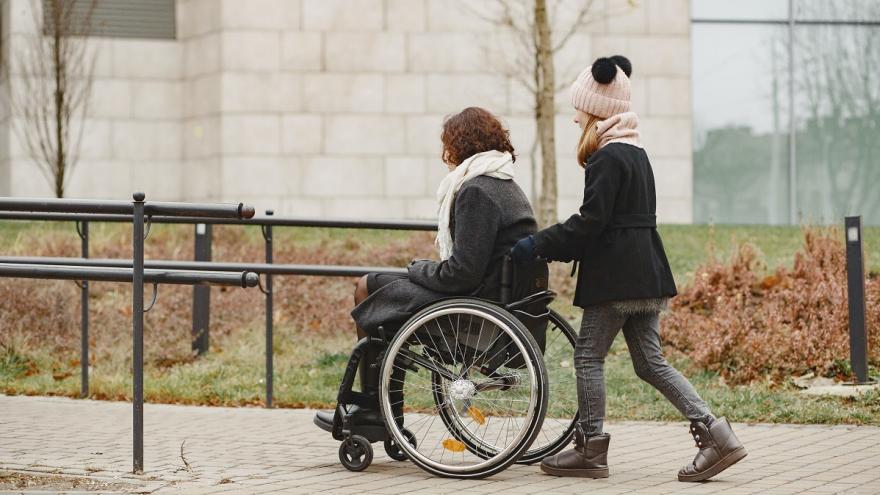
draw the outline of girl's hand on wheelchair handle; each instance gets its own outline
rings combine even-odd
[[[515,263],[524,263],[538,259],[535,250],[535,245],[534,236],[531,235],[521,239],[511,248],[510,254]]]

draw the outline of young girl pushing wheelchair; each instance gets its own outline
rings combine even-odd
[[[608,477],[607,454],[610,437],[603,429],[605,409],[604,361],[618,332],[622,328],[637,375],[657,389],[691,422],[690,431],[699,449],[694,460],[678,472],[679,481],[702,481],[718,474],[746,456],[746,452],[725,418],[716,418],[688,380],[662,357],[659,330],[659,315],[676,289],[661,239],[656,229],[656,200],[654,176],[648,157],[639,140],[638,117],[631,111],[630,86],[631,64],[624,56],[598,59],[580,74],[571,87],[571,101],[576,111],[574,120],[582,129],[577,155],[578,164],[584,168],[585,184],[583,202],[578,212],[567,220],[519,240],[512,250],[515,261],[526,262],[539,258],[551,261],[574,261],[578,274],[574,304],[584,310],[574,357],[577,377],[580,420],[575,437],[575,449],[543,459],[541,469],[551,475],[597,478]]]

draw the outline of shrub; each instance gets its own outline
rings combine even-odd
[[[665,318],[663,336],[666,343],[686,353],[700,366],[720,373],[730,383],[745,383],[765,377],[778,380],[812,371],[818,375],[845,378],[852,373],[848,366],[849,344],[845,251],[839,231],[806,228],[803,247],[796,255],[793,268],[779,268],[768,274],[756,249],[748,244],[741,244],[727,264],[712,259],[697,270],[693,280],[683,287],[671,305],[671,313]],[[867,278],[868,329],[880,331],[880,279]],[[875,335],[869,342],[869,360],[876,365],[880,360],[880,339]]]

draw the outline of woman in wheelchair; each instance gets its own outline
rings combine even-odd
[[[501,273],[505,257],[516,241],[537,231],[537,224],[527,197],[513,179],[516,156],[507,131],[496,117],[482,108],[470,107],[445,119],[442,128],[442,160],[450,171],[439,185],[436,196],[439,206],[437,244],[440,261],[416,260],[409,264],[406,275],[368,274],[358,281],[354,296],[355,307],[351,313],[360,339],[369,336],[377,339],[375,345],[364,345],[358,368],[362,401],[346,408],[346,425],[373,426],[384,435],[383,419],[376,406],[379,380],[379,359],[384,347],[379,341],[391,336],[409,319],[428,304],[456,296],[467,296],[498,301],[501,295]],[[547,288],[547,264],[540,260],[531,266],[526,277],[518,276],[514,294],[521,296]],[[334,425],[334,412],[318,412],[314,423],[331,432]]]

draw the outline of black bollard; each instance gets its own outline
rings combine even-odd
[[[861,216],[849,216],[845,218],[848,298],[849,316],[851,366],[855,375],[857,384],[865,384],[871,382],[868,375],[866,313],[864,253],[862,241],[861,222]]]
[[[192,315],[192,342],[191,349],[198,357],[208,353],[210,341],[210,302],[211,288],[206,285],[194,285],[193,290]],[[199,223],[195,225],[195,241],[194,252],[195,261],[208,262],[212,260],[212,224]]]

